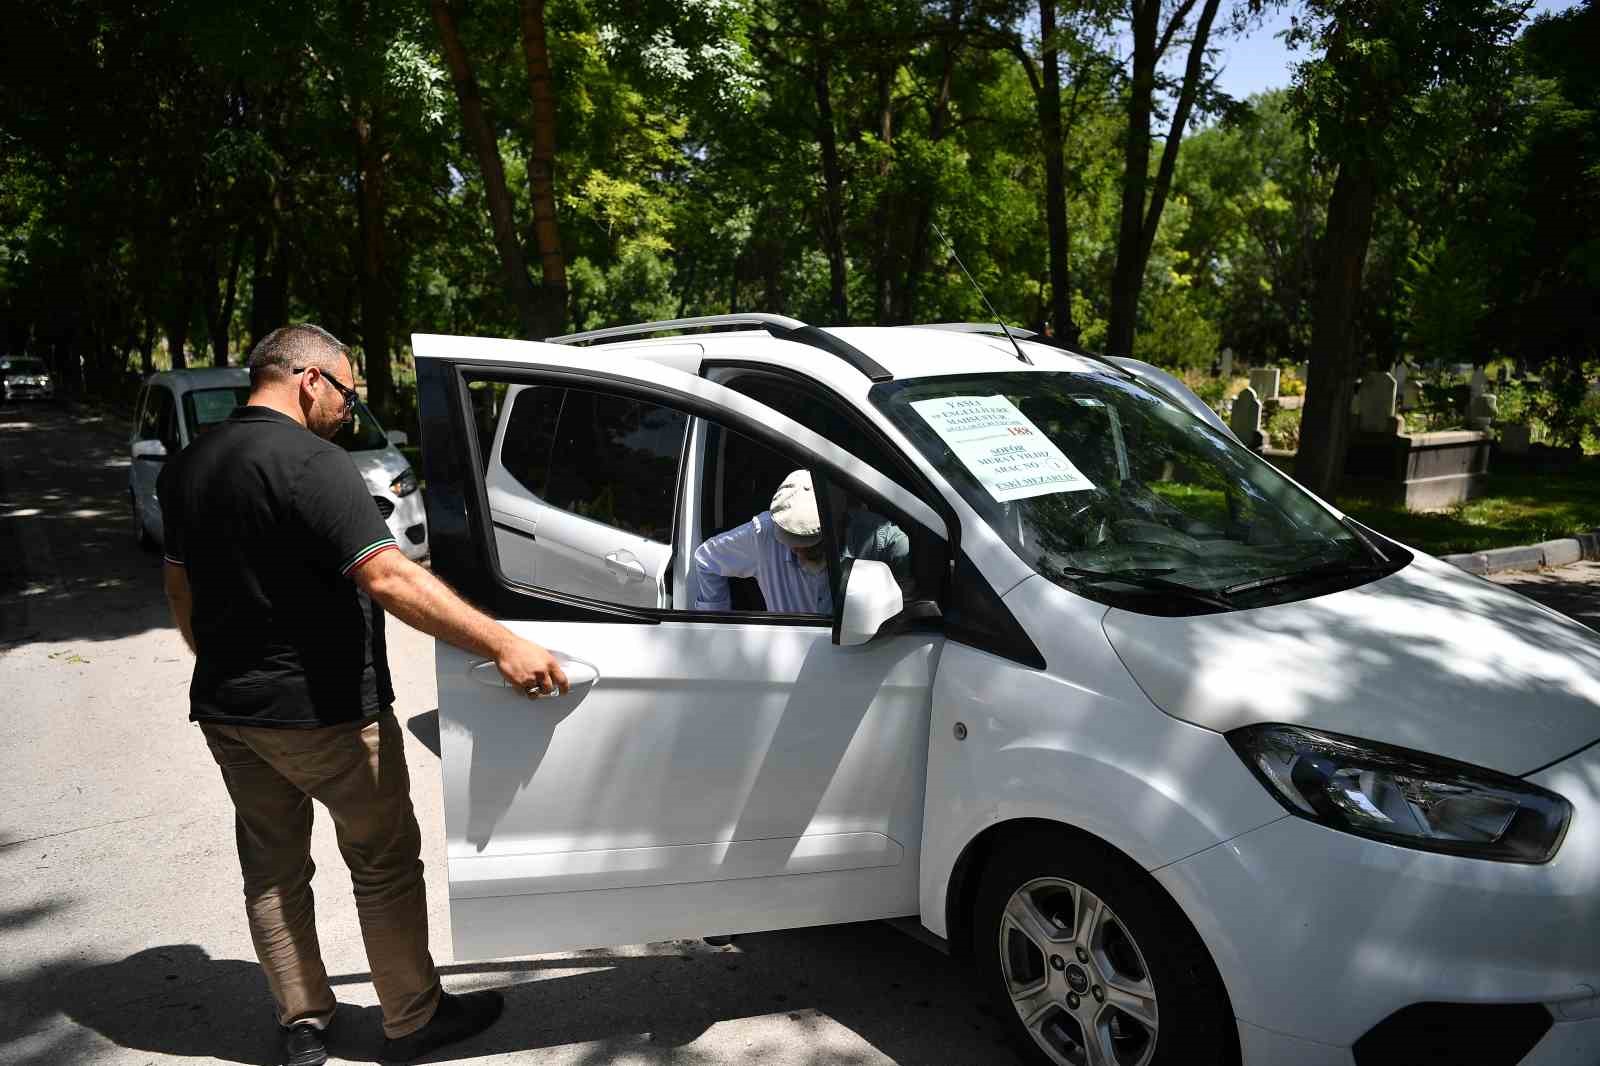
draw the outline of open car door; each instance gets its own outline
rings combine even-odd
[[[452,930],[457,960],[916,914],[931,688],[943,640],[933,603],[950,556],[943,521],[923,501],[866,464],[777,412],[692,373],[616,353],[541,343],[415,335],[426,496],[434,571],[510,629],[549,648],[568,664],[571,694],[534,700],[503,685],[495,665],[439,642],[436,655]],[[735,469],[810,469],[816,486],[829,554],[824,611],[694,610],[698,584],[690,560]],[[874,639],[848,647],[839,636],[851,540],[892,545],[905,615]],[[613,567],[614,589],[592,575],[576,582],[556,553],[522,565],[551,521],[549,509],[563,511],[565,552],[587,552],[605,562],[625,535],[668,546],[672,564],[645,568],[654,588],[640,596],[638,566]],[[547,511],[538,521],[497,521],[489,478],[497,465]]]

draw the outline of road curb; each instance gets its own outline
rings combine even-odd
[[[1468,572],[1481,576],[1511,570],[1536,570],[1541,568],[1561,566],[1586,560],[1600,560],[1600,528],[1574,537],[1551,540],[1537,544],[1486,550],[1481,552],[1444,555],[1440,559]]]

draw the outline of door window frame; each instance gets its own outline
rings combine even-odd
[[[557,367],[520,367],[473,360],[419,359],[419,395],[424,435],[464,443],[453,455],[426,458],[426,503],[436,569],[490,615],[504,620],[567,621],[653,625],[670,620],[830,628],[842,610],[842,594],[834,605],[834,617],[627,607],[526,584],[507,576],[500,565],[486,487],[487,456],[474,419],[469,385],[472,380],[579,388],[671,407],[691,418],[679,464],[680,489],[685,480],[694,420],[710,421],[793,459],[798,467],[817,468],[824,477],[865,498],[878,499],[878,492],[849,473],[819,459],[796,457],[793,442],[769,426],[689,394],[597,369],[580,371]],[[942,508],[931,508],[947,528],[927,530],[945,545],[947,561],[954,558],[956,529]],[[674,509],[673,547],[677,548],[682,492]],[[450,398],[444,411],[433,409],[434,395]]]

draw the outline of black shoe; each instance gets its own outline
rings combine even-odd
[[[488,1028],[500,1016],[504,1003],[499,991],[485,990],[458,996],[443,992],[434,1015],[421,1029],[398,1039],[385,1038],[379,1058],[381,1063],[408,1063],[446,1045],[468,1038]]]
[[[287,1028],[280,1027],[281,1039],[281,1050],[279,1060],[282,1066],[322,1066],[328,1058],[323,1032],[309,1023],[299,1023]]]

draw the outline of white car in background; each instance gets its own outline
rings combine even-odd
[[[0,398],[7,402],[24,399],[51,400],[55,398],[55,383],[43,359],[25,356],[0,356]]]
[[[1600,636],[1566,618],[1360,526],[1243,447],[1181,384],[1141,366],[978,333],[919,327],[818,329],[778,316],[739,315],[623,327],[539,342],[414,335],[435,569],[475,603],[565,660],[572,692],[531,702],[482,657],[435,644],[451,924],[456,960],[873,919],[910,919],[972,964],[1029,1059],[1052,1066],[1417,1066],[1593,1066],[1600,1061]],[[803,466],[817,486],[833,613],[772,614],[753,581],[735,578],[732,611],[695,612],[695,547],[761,512],[784,475]],[[900,573],[870,548],[909,544]],[[699,326],[721,332],[641,339]]]
[[[148,378],[141,389],[130,447],[129,497],[136,530],[142,545],[159,546],[163,539],[162,520],[156,485],[162,464],[232,413],[249,395],[249,374],[244,368],[199,368],[157,373]],[[351,419],[333,440],[349,452],[402,551],[412,559],[424,558],[429,552],[426,520],[416,475],[394,444],[406,442],[403,433],[385,433],[364,402],[357,402]]]

